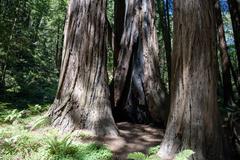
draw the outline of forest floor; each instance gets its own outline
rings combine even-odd
[[[164,135],[164,130],[155,127],[150,125],[137,124],[133,124],[126,122],[120,122],[122,123],[117,123],[117,127],[118,127],[120,133],[120,137],[107,137],[96,139],[99,141],[107,145],[109,149],[113,152],[115,160],[122,160],[127,159],[127,155],[130,153],[135,152],[141,152],[147,154],[149,149],[150,148],[159,145]]]
[[[66,160],[108,160],[112,159],[117,160],[126,160],[129,153],[140,152],[148,154],[150,149],[157,151],[162,138],[164,134],[164,131],[151,125],[132,124],[127,122],[117,123],[120,135],[119,137],[96,137],[86,131],[76,131],[71,134],[65,133],[66,134],[61,133],[49,126],[49,122],[44,117],[44,112],[49,105],[40,106],[42,105],[30,105],[23,110],[18,110],[9,104],[0,102],[0,160],[11,160],[39,160],[39,156],[43,160],[57,159]],[[69,156],[63,155],[64,152],[70,152]],[[70,141],[64,141],[65,137],[69,137]],[[55,147],[57,146],[63,146],[61,147]],[[75,148],[74,152],[72,148]]]

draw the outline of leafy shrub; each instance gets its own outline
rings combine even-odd
[[[76,159],[81,160],[112,160],[112,155],[111,151],[104,146],[104,145],[97,143],[92,143],[88,144],[83,144],[78,147],[78,151]]]
[[[183,152],[178,153],[174,159],[175,160],[188,160],[189,157],[195,153],[191,150],[187,150],[189,149],[185,150],[181,151]]]
[[[74,136],[75,138],[85,140],[90,139],[94,137],[94,134],[90,133],[92,132],[86,131],[80,130],[82,131],[75,131],[71,134],[73,138]]]
[[[53,155],[72,155],[76,154],[77,150],[76,145],[75,147],[72,143],[72,139],[71,141],[70,136],[66,136],[66,137],[60,140],[55,136],[53,137],[49,137],[46,142],[47,142],[49,153]]]
[[[157,147],[152,147],[148,150],[148,154],[146,156],[144,153],[140,152],[136,152],[128,154],[128,157],[126,157],[130,160],[159,160],[161,159],[157,156],[156,155],[158,151],[160,148],[160,146],[155,146]],[[174,160],[188,160],[189,157],[195,153],[191,150],[183,150],[183,151],[179,153],[175,156]]]
[[[37,128],[47,124],[48,118],[44,116],[32,116],[32,113],[30,111],[25,113],[25,110],[19,121],[17,121],[22,123],[6,124],[2,124],[0,127],[0,159],[7,160],[70,160],[112,160],[112,152],[108,148],[101,144],[95,143],[82,144],[80,141],[74,142],[71,139],[69,135],[64,138],[60,138],[57,131],[48,127],[46,131],[52,135],[47,137],[42,132],[42,130],[38,130],[33,132],[28,129],[33,128]],[[77,132],[75,136],[71,133],[71,137],[79,139],[82,139],[93,136],[86,132],[81,132]],[[3,118],[8,117],[5,115],[10,115],[11,111],[8,110],[3,116]],[[34,121],[34,125],[30,124]]]
[[[110,160],[112,159],[112,155],[111,151],[107,149],[104,145],[96,143],[84,144],[78,145],[74,145],[70,139],[70,138],[71,137],[67,136],[61,140],[60,140],[56,137],[50,138],[49,137],[47,141],[49,154],[48,159],[55,160],[81,160]]]
[[[136,152],[128,154],[128,159],[135,160],[147,160],[148,156],[147,157],[144,153],[140,152]]]
[[[156,155],[160,148],[160,145],[154,147],[150,147],[148,150],[148,155]]]
[[[50,125],[50,118],[47,116],[43,116],[41,117],[35,121],[31,128],[31,130],[33,130],[37,128],[43,127],[49,125]]]
[[[12,123],[16,120],[18,120],[24,116],[25,111],[20,111],[20,113],[17,109],[13,109],[15,110],[11,110],[13,111],[11,112],[4,118],[4,122],[8,123]]]
[[[36,140],[31,139],[31,137],[19,135],[18,135],[11,137],[7,138],[3,138],[1,141],[0,145],[1,151],[0,153],[2,154],[9,155],[15,155],[20,153],[24,156],[23,157],[30,155],[31,152],[36,152],[41,145],[39,141],[34,141]]]
[[[41,105],[38,104],[34,105],[28,105],[28,109],[31,113],[32,115],[36,115],[42,113],[47,110],[47,107],[48,109],[49,105]]]

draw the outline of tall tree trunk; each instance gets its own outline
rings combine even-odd
[[[216,56],[216,34],[214,14],[214,0],[174,0],[174,33],[172,61],[171,102],[171,110],[168,121],[166,132],[158,154],[163,160],[173,158],[177,152],[183,149],[191,149],[196,153],[189,159],[194,160],[222,160],[222,146],[219,128],[219,115],[217,105]]]
[[[166,55],[167,64],[168,74],[168,81],[169,89],[170,91],[171,74],[171,54],[172,50],[171,45],[171,36],[170,31],[171,31],[170,27],[169,12],[168,5],[169,1],[167,0],[165,5],[164,0],[157,0],[159,16],[160,18],[159,25],[162,30],[163,39],[165,47]]]
[[[118,132],[112,116],[109,95],[109,91],[107,83],[106,58],[106,50],[107,36],[105,35],[106,31],[106,21],[105,17],[106,4],[106,0],[71,0],[69,5],[68,16],[65,29],[65,34],[63,54],[63,58],[57,94],[54,102],[49,111],[50,116],[52,119],[53,126],[57,127],[64,131],[71,131],[77,129],[86,129],[92,131],[98,135],[116,135]]]
[[[61,62],[61,48],[59,47],[61,43],[60,34],[60,22],[58,25],[57,32],[56,47],[55,60],[56,66],[59,72],[60,72]]]
[[[224,98],[224,105],[228,105],[232,103],[234,98],[233,96],[233,92],[231,79],[230,64],[231,63],[228,52],[226,40],[225,35],[224,26],[221,11],[220,4],[218,3],[221,3],[217,0],[215,4],[216,21],[217,25],[218,43],[219,48],[222,61],[222,74],[223,80]]]
[[[155,24],[154,25],[155,9],[155,5],[153,0],[125,0],[126,8],[124,26],[124,30],[121,42],[121,49],[118,60],[118,65],[115,72],[114,87],[114,97],[115,105],[119,107],[123,110],[128,119],[132,120],[134,122],[142,123],[146,122],[151,118],[155,121],[160,123],[165,121],[167,118],[167,97],[165,89],[160,79],[158,49],[158,45]]]
[[[239,32],[240,24],[240,12],[238,10],[238,5],[239,5],[237,1],[235,0],[228,0],[229,8],[231,16],[233,30],[234,36],[235,45],[236,51],[238,62],[238,82],[240,85],[240,30]]]
[[[58,70],[58,74],[60,74],[61,70],[61,64],[63,60],[61,59],[63,58],[62,55],[63,52],[65,32],[68,32],[64,30],[66,29],[65,28],[67,27],[67,8],[66,10],[66,14],[64,18],[64,24],[66,24],[61,26],[61,23],[58,23],[57,35],[56,50],[55,60],[56,66]]]
[[[238,95],[240,95],[240,87],[238,82],[237,75],[232,64],[233,63],[230,63],[230,67],[233,79],[235,85],[238,92]]]
[[[5,89],[5,83],[6,71],[7,67],[5,63],[6,62],[2,62],[5,64],[2,64],[1,69],[0,84],[0,95],[4,95]]]
[[[115,34],[114,41],[114,67],[117,67],[117,61],[119,53],[121,49],[121,45],[120,45],[123,32],[124,28],[124,23],[125,7],[125,0],[115,0],[114,20],[114,36]]]

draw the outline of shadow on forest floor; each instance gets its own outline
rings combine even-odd
[[[164,135],[164,131],[165,130],[154,127],[150,126],[152,125],[133,124],[126,122],[122,122],[117,124],[120,133],[120,137],[112,137],[98,138],[98,142],[99,141],[107,145],[114,154],[114,159],[117,160],[121,160],[126,159],[126,158],[129,153],[136,152],[140,152],[147,153],[147,150],[151,147],[155,146],[160,145],[162,139]]]

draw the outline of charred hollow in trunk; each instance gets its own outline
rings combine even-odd
[[[120,121],[126,119],[136,123],[145,123],[151,120],[160,123],[164,123],[167,118],[168,113],[167,96],[164,86],[160,79],[158,48],[158,44],[156,34],[156,30],[154,22],[155,12],[155,5],[153,0],[126,0],[125,3],[126,8],[125,11],[124,30],[121,42],[121,48],[118,60],[118,65],[115,72],[114,81],[114,100],[117,112],[124,116],[119,117]]]

